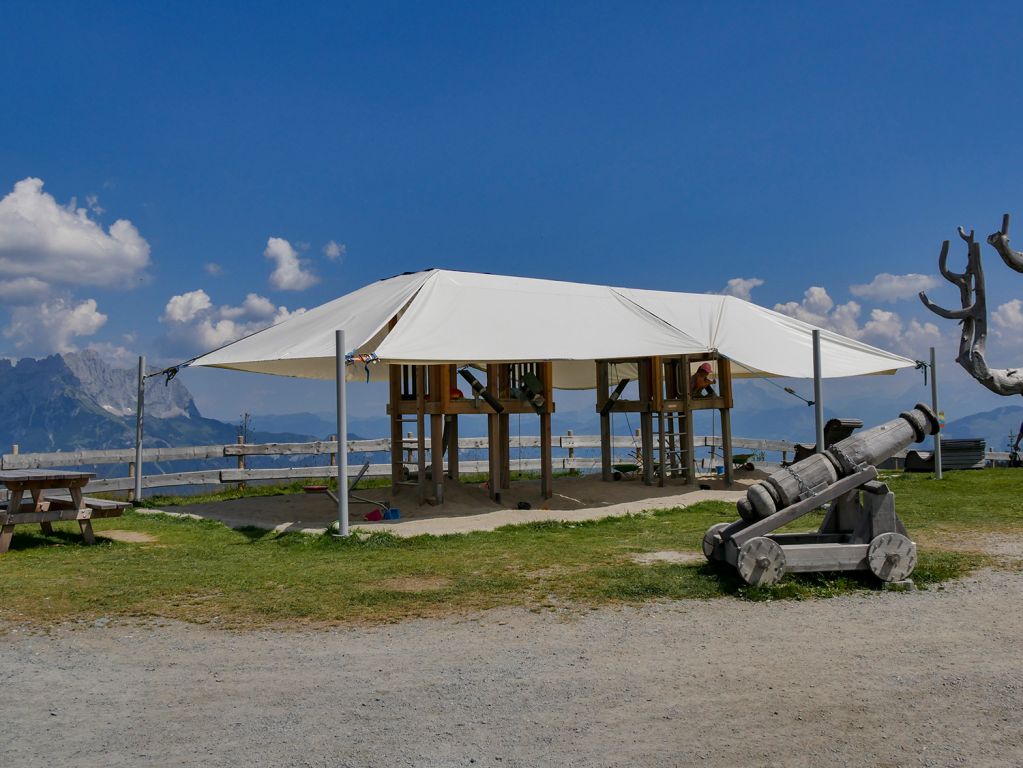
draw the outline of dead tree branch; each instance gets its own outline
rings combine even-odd
[[[1010,217],[1007,212],[1003,217],[1001,230],[988,236],[987,240],[997,251],[1007,266],[1016,271],[1023,273],[1023,253],[1014,250],[1009,247],[1009,239],[1008,234],[1010,221]]]
[[[972,229],[968,235],[961,226],[957,232],[967,245],[967,267],[964,273],[950,272],[946,266],[950,243],[944,240],[939,258],[939,270],[944,278],[959,288],[961,308],[957,310],[946,309],[929,300],[924,291],[919,294],[922,302],[928,309],[944,318],[958,320],[962,327],[959,354],[956,359],[960,366],[991,391],[1002,395],[1023,394],[1023,378],[1016,369],[989,369],[986,360],[987,312],[986,307],[986,291],[979,244]],[[1008,236],[1009,216],[1005,214],[1001,231],[988,237],[988,242],[996,248],[1004,261],[1015,270],[1023,273],[1023,255],[1008,248]]]

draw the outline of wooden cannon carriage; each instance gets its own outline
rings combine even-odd
[[[748,491],[747,496],[736,504],[741,519],[712,526],[703,537],[703,551],[709,560],[733,565],[748,585],[774,584],[787,572],[846,571],[870,571],[884,582],[905,580],[916,566],[916,547],[895,511],[894,495],[884,483],[878,482],[876,465],[912,443],[938,432],[939,422],[928,406],[918,403],[912,411],[901,413],[899,418],[839,441],[826,450],[784,468]],[[778,534],[773,532],[825,504],[828,510],[818,532]]]

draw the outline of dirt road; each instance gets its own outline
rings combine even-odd
[[[238,633],[182,624],[133,626],[103,622],[41,634],[9,625],[0,641],[0,716],[5,724],[0,753],[2,766],[633,766],[1016,766],[1023,762],[1023,574],[990,570],[941,590],[905,594],[882,593],[816,601],[755,604],[728,600],[659,603],[636,608],[536,612],[505,610],[445,620],[424,620],[377,628]]]

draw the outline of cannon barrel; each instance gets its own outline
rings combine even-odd
[[[910,445],[938,432],[939,423],[935,415],[927,405],[919,403],[910,411],[901,413],[898,418],[851,436],[814,455],[781,470],[749,489],[746,497],[736,504],[741,517],[749,523],[764,518],[807,497],[868,465],[877,465]]]

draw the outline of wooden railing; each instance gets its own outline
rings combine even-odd
[[[149,488],[305,478],[322,478],[336,475],[337,442],[328,440],[299,443],[236,444],[178,447],[144,448],[142,457],[143,465],[187,460],[236,459],[237,467],[192,471],[143,474],[141,487]],[[115,464],[128,464],[128,477],[95,478],[86,488],[87,492],[133,490],[135,483],[135,449],[80,450],[40,453],[19,453],[16,446],[14,451],[0,457],[0,469],[30,469],[46,467],[80,467]],[[579,456],[577,450],[600,449],[600,435],[576,435],[570,429],[564,436],[554,436],[552,446],[565,454],[554,458],[554,470],[600,470],[600,456]],[[782,461],[791,456],[795,445],[788,441],[742,438],[732,438],[733,452],[776,453]],[[266,468],[245,467],[246,456],[292,456],[296,455],[326,456],[328,460],[321,465]],[[370,454],[390,451],[390,439],[348,440],[348,454]],[[626,461],[639,443],[638,436],[620,435],[613,438],[612,447],[621,451],[614,461]],[[511,449],[540,448],[540,436],[511,436]],[[487,437],[467,437],[458,439],[459,450],[487,450]],[[459,462],[461,473],[487,472],[487,460],[463,460]],[[540,468],[540,458],[511,459],[512,470],[536,470]],[[696,448],[721,448],[722,442],[720,436],[694,436]],[[390,462],[370,463],[367,475],[372,476],[390,476]],[[408,470],[415,471],[412,453],[416,446],[416,439],[404,439]]]

